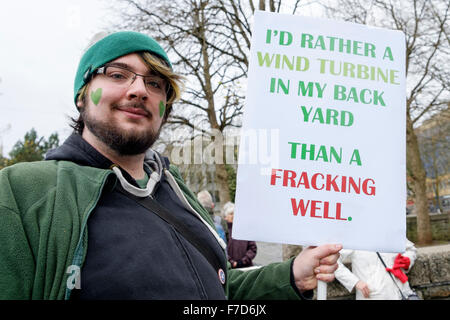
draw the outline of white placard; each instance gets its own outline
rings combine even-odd
[[[405,139],[405,38],[402,32],[370,27],[352,23],[257,11],[254,18],[247,94],[240,145],[235,214],[233,232],[234,238],[260,241],[307,245],[318,245],[328,243],[341,243],[345,248],[386,252],[403,252],[405,248],[406,225],[405,210],[406,198]]]

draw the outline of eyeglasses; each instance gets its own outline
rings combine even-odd
[[[112,83],[121,87],[127,88],[132,85],[132,84],[138,76],[142,77],[146,88],[149,93],[150,93],[168,96],[167,95],[169,87],[166,80],[156,75],[144,75],[138,74],[124,67],[113,65],[106,65],[99,68],[93,73],[104,75],[108,81]]]

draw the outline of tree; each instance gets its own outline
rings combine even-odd
[[[374,0],[370,1],[352,0],[339,0],[336,5],[327,5],[326,8],[331,16],[335,18],[392,29],[401,30],[406,36],[406,64],[407,86],[406,106],[407,172],[415,198],[415,206],[417,217],[418,245],[431,244],[432,239],[426,192],[426,174],[421,156],[415,128],[419,123],[441,109],[445,108],[450,99],[450,74],[449,69],[445,67],[448,63],[448,56],[450,52],[449,27],[450,2],[443,0],[413,0],[409,1],[391,0]]]
[[[427,176],[431,184],[429,184],[431,190],[434,194],[435,207],[440,209],[442,213],[443,209],[440,199],[440,186],[442,181],[441,179],[450,173],[450,156],[449,152],[450,148],[450,107],[447,107],[447,109],[424,122],[416,131],[418,137],[419,147]]]
[[[224,136],[229,128],[240,127],[244,96],[245,82],[247,75],[251,33],[250,19],[256,7],[262,10],[281,11],[282,1],[269,1],[259,0],[255,7],[254,1],[215,0],[167,0],[163,1],[123,0],[117,3],[124,7],[115,10],[120,13],[120,22],[115,28],[131,29],[147,33],[164,45],[177,71],[185,76],[187,85],[185,92],[179,104],[175,106],[162,137],[180,126],[189,128],[192,137],[199,133],[215,138],[217,130]],[[230,201],[227,171],[224,158],[216,164],[216,177],[221,204]],[[300,1],[295,1],[294,13]]]
[[[227,164],[226,166],[227,174],[227,180],[229,191],[230,201],[234,203],[235,202],[236,186],[236,171],[233,167],[233,166]]]
[[[16,163],[23,162],[39,161],[44,159],[44,156],[47,151],[58,146],[59,144],[59,138],[57,133],[53,133],[47,140],[43,137],[38,137],[37,133],[33,127],[30,131],[25,134],[23,141],[21,140],[17,141],[12,150],[9,154],[10,158],[6,160],[5,166],[12,165]]]

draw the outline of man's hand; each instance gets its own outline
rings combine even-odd
[[[360,281],[357,282],[355,286],[357,290],[361,291],[361,292],[365,298],[369,298],[370,292],[368,285],[364,282],[360,280]]]
[[[334,280],[334,272],[338,267],[337,261],[339,257],[339,252],[342,248],[342,245],[329,244],[316,247],[310,247],[303,249],[299,255],[294,259],[293,270],[295,282],[298,289],[302,292],[316,288],[318,279],[325,282],[330,282]]]

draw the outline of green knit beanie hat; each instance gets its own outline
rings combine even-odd
[[[136,32],[126,31],[122,31],[111,34],[100,40],[93,45],[86,51],[82,57],[77,70],[74,86],[74,100],[76,105],[79,91],[90,79],[93,72],[98,68],[111,61],[124,55],[136,52],[146,51],[159,57],[166,61],[170,68],[173,68],[166,53],[160,45],[152,38],[146,35]]]

